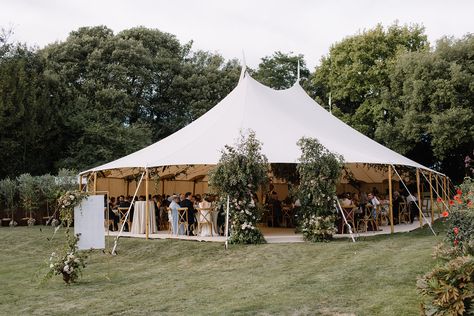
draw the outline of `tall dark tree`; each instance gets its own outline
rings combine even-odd
[[[55,75],[45,71],[45,60],[33,50],[20,43],[9,47],[8,51],[0,57],[0,178],[7,176],[15,176],[21,173],[29,172],[33,174],[40,174],[45,173],[54,168],[54,162],[60,158],[63,144],[61,117],[64,105],[62,95],[65,88],[63,83]]]

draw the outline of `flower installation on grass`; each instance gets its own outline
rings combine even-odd
[[[235,147],[226,146],[217,165],[211,172],[209,178],[209,184],[220,196],[220,204],[225,206],[228,195],[230,199],[229,207],[230,235],[229,242],[243,244],[256,244],[265,242],[263,235],[256,225],[260,218],[262,212],[258,207],[253,198],[260,186],[265,186],[268,182],[268,178],[267,174],[269,167],[266,157],[261,152],[262,145],[257,139],[253,131],[249,131],[248,136],[241,135],[241,138]]]
[[[296,195],[300,201],[301,206],[297,215],[299,225],[305,239],[311,241],[326,241],[331,240],[336,231],[335,224],[336,202],[336,185],[341,175],[343,166],[343,158],[330,152],[321,144],[316,139],[310,138],[303,138],[297,143],[301,148],[302,154],[297,169],[300,176],[300,181],[299,185],[296,189]]]
[[[85,269],[87,256],[84,252],[78,251],[77,244],[79,240],[79,235],[73,236],[66,232],[66,237],[67,241],[65,246],[63,250],[58,252],[53,252],[49,259],[49,270],[47,273],[45,278],[48,279],[55,275],[61,275],[65,283],[69,284],[75,282],[79,277],[82,273],[83,267]]]
[[[83,251],[79,251],[78,248],[79,235],[72,235],[70,231],[70,225],[72,224],[74,216],[74,208],[80,205],[83,200],[87,198],[87,194],[80,191],[68,191],[58,198],[59,217],[63,226],[66,226],[65,237],[66,235],[66,241],[63,249],[54,251],[49,258],[49,269],[44,279],[49,279],[54,275],[61,275],[66,284],[74,283],[82,273],[83,268],[85,268],[87,255]]]

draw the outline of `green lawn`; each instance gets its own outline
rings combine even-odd
[[[99,314],[104,315],[197,314],[300,314],[412,315],[418,315],[418,298],[415,288],[416,276],[425,272],[434,264],[431,258],[432,247],[442,238],[433,236],[428,229],[391,236],[381,236],[360,240],[355,244],[345,240],[321,244],[272,244],[253,246],[231,246],[230,250],[224,250],[223,244],[170,240],[147,240],[121,238],[117,257],[96,251],[91,254],[83,276],[76,285],[66,286],[59,276],[42,285],[39,276],[45,272],[46,260],[61,236],[57,236],[51,244],[47,239],[52,233],[52,229],[37,226],[33,228],[21,227],[12,228],[0,227],[0,315]],[[437,224],[437,230],[443,229]]]

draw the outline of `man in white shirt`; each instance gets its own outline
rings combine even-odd
[[[377,219],[376,214],[377,216],[377,210],[379,207],[380,203],[376,196],[372,193],[369,193],[368,195],[369,203],[373,206],[372,211],[372,215],[374,220],[376,221]],[[376,227],[375,230],[378,230]]]

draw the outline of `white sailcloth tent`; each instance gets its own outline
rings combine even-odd
[[[119,177],[135,173],[139,170],[168,166],[213,166],[219,161],[224,146],[234,144],[242,131],[251,130],[255,131],[257,139],[263,143],[263,152],[271,163],[297,163],[300,152],[297,142],[303,136],[316,138],[329,150],[343,156],[346,164],[350,165],[356,178],[368,182],[381,182],[381,175],[359,164],[403,165],[436,172],[391,150],[362,134],[335,117],[314,101],[297,82],[291,88],[284,90],[274,90],[256,81],[249,75],[244,72],[234,90],[208,112],[190,124],[171,135],[147,147],[116,160],[83,172],[80,175],[89,175],[102,170],[102,175]],[[210,169],[205,167],[194,170],[206,173]]]

